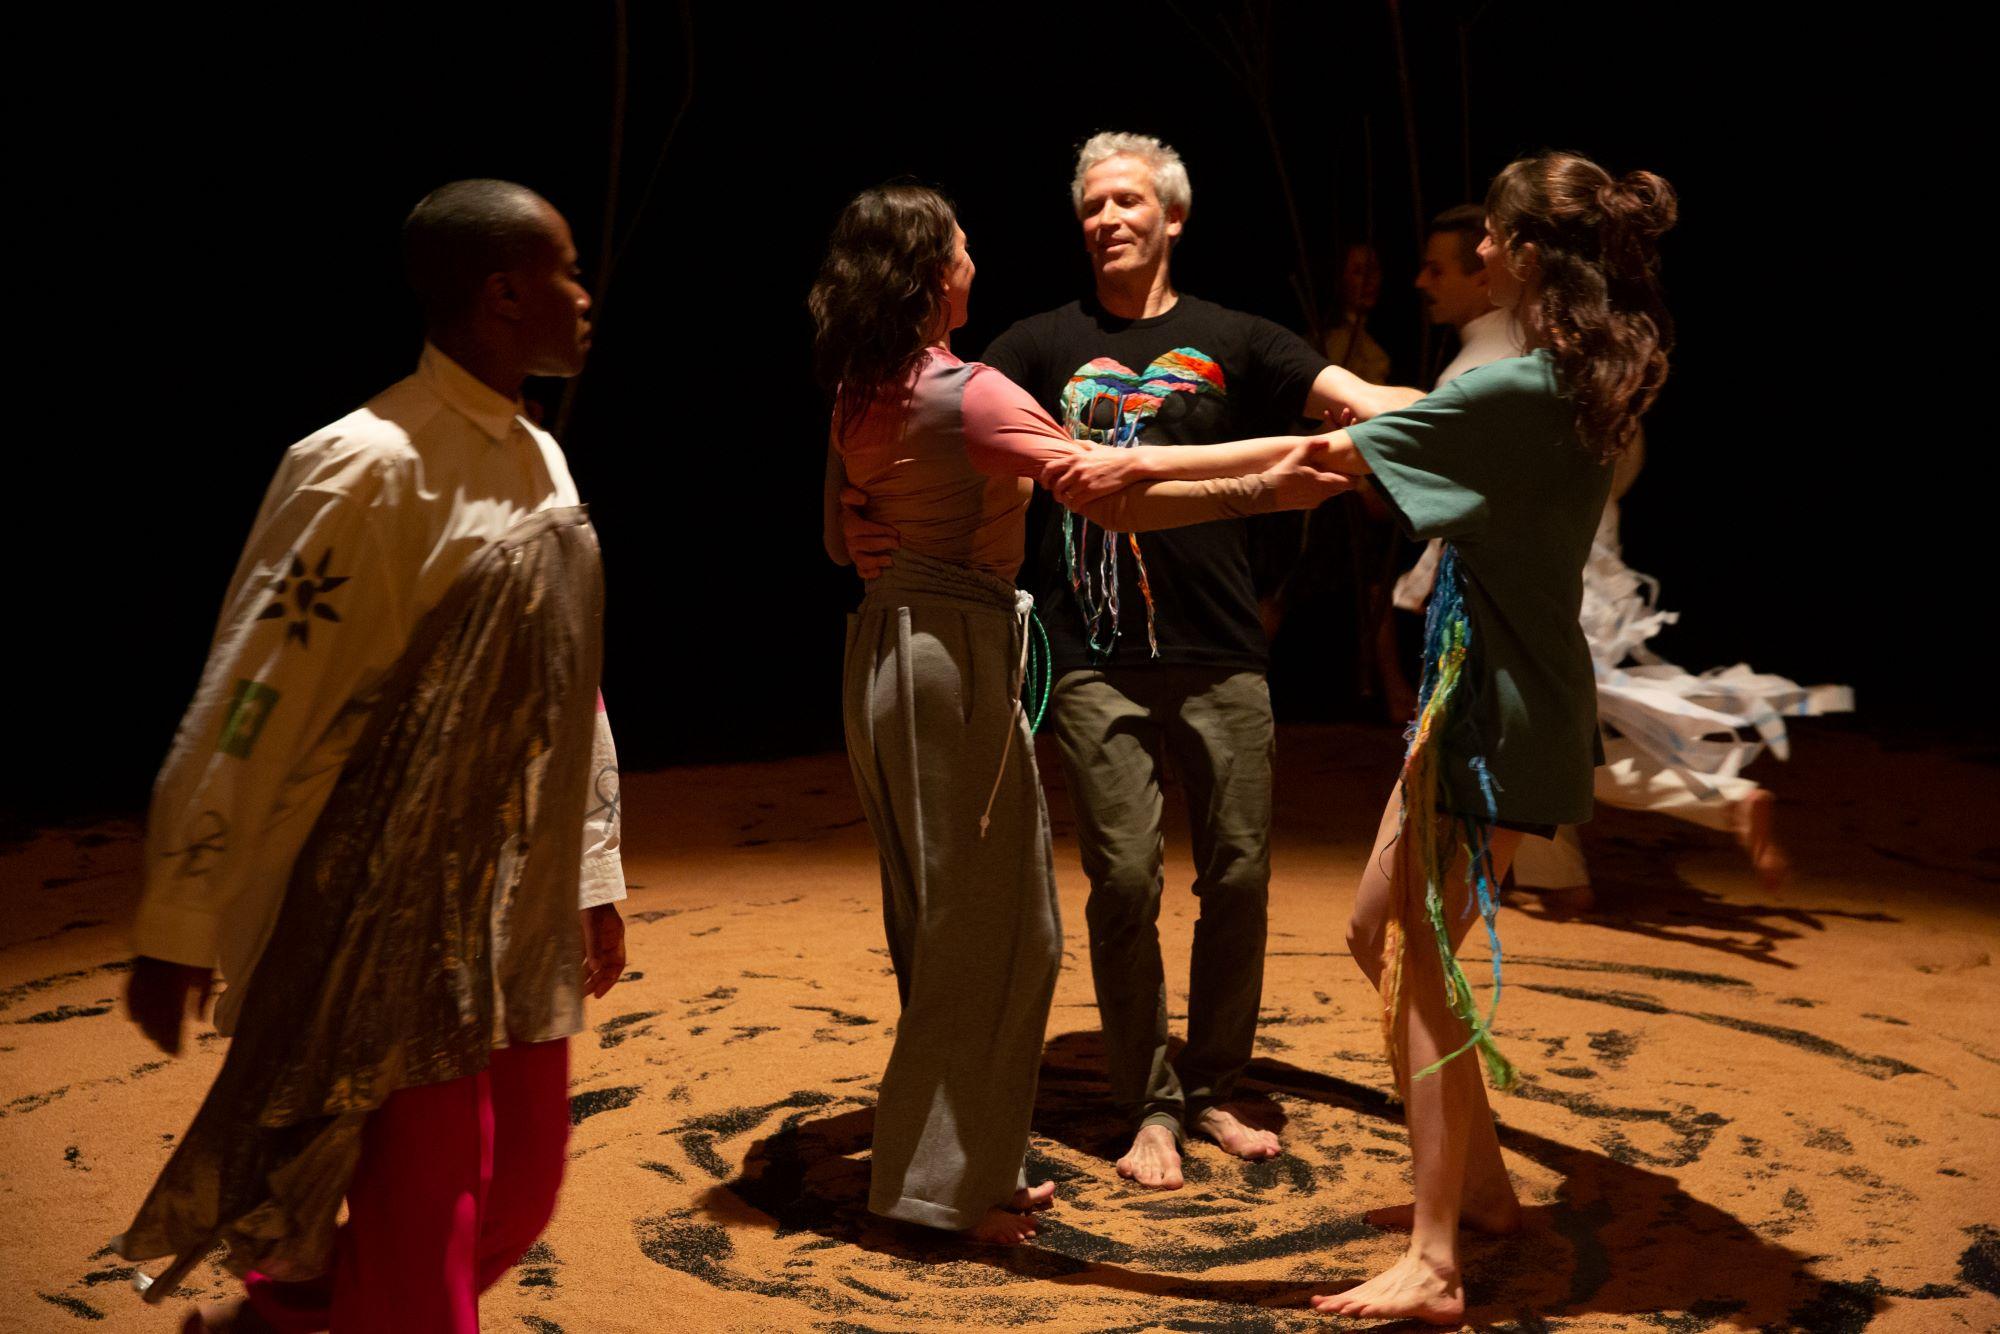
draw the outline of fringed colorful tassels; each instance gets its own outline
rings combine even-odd
[[[1447,544],[1426,618],[1424,666],[1417,717],[1411,728],[1400,782],[1403,799],[1397,858],[1415,858],[1425,883],[1420,915],[1428,921],[1442,964],[1449,1008],[1471,1031],[1465,1045],[1415,1074],[1421,1079],[1477,1046],[1493,1086],[1504,1091],[1515,1083],[1516,1073],[1490,1036],[1501,990],[1501,949],[1496,923],[1498,896],[1492,874],[1490,834],[1498,810],[1482,756],[1471,763],[1479,778],[1486,820],[1469,820],[1440,812],[1442,748],[1447,734],[1463,726],[1470,702],[1466,668],[1472,638],[1456,551]],[[1493,986],[1491,1008],[1481,1017],[1473,990],[1453,951],[1442,889],[1456,852],[1462,852],[1488,933],[1492,958]],[[1405,971],[1411,932],[1420,907],[1404,900],[1386,930],[1382,993],[1385,1042],[1399,1088],[1404,1084],[1409,1064],[1401,1038],[1403,1016],[1408,1004]],[[1412,879],[1399,864],[1396,879],[1399,891],[1407,897]]]
[[[1087,644],[1094,655],[1110,655],[1120,631],[1119,581],[1117,554],[1119,534],[1104,530],[1097,532],[1096,569],[1092,571],[1090,523],[1066,508],[1062,512],[1065,567],[1084,618]],[[1070,430],[1073,437],[1116,448],[1132,448],[1147,416],[1134,407],[1128,395],[1101,390],[1090,399],[1086,408],[1071,414]],[[1147,615],[1147,633],[1152,657],[1159,656],[1154,601],[1136,534],[1127,534]],[[1090,424],[1099,418],[1099,402],[1109,405],[1108,427],[1095,428]]]

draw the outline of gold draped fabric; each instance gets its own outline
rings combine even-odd
[[[580,857],[601,656],[602,581],[595,535],[581,506],[538,512],[474,558],[446,598],[425,617],[381,691],[355,704],[370,720],[293,872],[272,936],[250,980],[237,1031],[215,1084],[117,1249],[130,1260],[177,1256],[151,1291],[166,1296],[186,1269],[222,1242],[231,1270],[305,1279],[328,1271],[338,1211],[357,1159],[363,1121],[397,1089],[452,1080],[484,1069],[492,1046],[565,1037],[581,1028],[582,941],[577,907]]]

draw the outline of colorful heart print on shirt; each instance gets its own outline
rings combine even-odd
[[[1195,348],[1181,346],[1159,356],[1139,375],[1109,356],[1093,359],[1073,373],[1061,396],[1065,422],[1076,436],[1107,444],[1128,444],[1172,393],[1209,394],[1226,397],[1226,380],[1218,363]]]

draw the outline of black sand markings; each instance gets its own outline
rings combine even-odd
[[[72,970],[24,982],[0,989],[0,1012],[30,995],[101,973],[122,973],[129,970],[131,964],[126,959],[104,963],[91,968]]]
[[[818,1005],[799,1005],[795,1004],[791,1007],[797,1010],[823,1013],[829,1016],[835,1024],[846,1026],[864,1026],[876,1024],[877,1020],[867,1016],[841,1010],[832,1006]]]
[[[0,1119],[13,1115],[23,1114],[34,1111],[65,1096],[70,1090],[70,1086],[62,1086],[53,1090],[22,1095],[12,1100],[0,1109]]]
[[[1809,1199],[1797,1186],[1788,1187],[1782,1199],[1780,1214],[1760,1227],[1759,1231],[1767,1236],[1775,1238],[1786,1236],[1811,1223],[1813,1214]]]
[[[1614,1029],[1588,1035],[1589,1045],[1612,1070],[1620,1070],[1636,1049],[1638,1042],[1637,1036]]]
[[[1641,1162],[1663,1167],[1684,1167],[1698,1160],[1728,1119],[1714,1112],[1699,1112],[1684,1103],[1672,1109],[1617,1106],[1603,1103],[1585,1093],[1540,1085],[1533,1076],[1524,1076],[1515,1094],[1528,1100],[1558,1105],[1583,1118],[1618,1123],[1663,1125],[1674,1137],[1665,1154],[1651,1154],[1634,1147],[1615,1126],[1599,1142],[1609,1157],[1628,1165]]]
[[[562,1327],[555,1322],[539,1315],[525,1314],[520,1317],[524,1326],[536,1334],[564,1334]]]
[[[895,1303],[907,1300],[906,1296],[875,1287],[849,1275],[839,1275],[838,1281],[852,1289],[879,1300]]]
[[[1816,1334],[1861,1334],[1873,1320],[1879,1305],[1880,1285],[1872,1280],[1860,1283],[1829,1280],[1822,1282],[1811,1299],[1788,1312],[1784,1328],[1812,1331]]]
[[[1884,1080],[1903,1074],[1924,1074],[1923,1070],[1898,1059],[1858,1053],[1835,1042],[1804,1031],[1725,1015],[1676,1010],[1642,994],[1626,992],[1602,992],[1579,988],[1543,986],[1523,983],[1524,990],[1617,1007],[1649,1014],[1681,1017],[1782,1042],[1803,1051],[1832,1059],[1873,1079]]]
[[[1712,989],[1738,989],[1745,992],[1755,990],[1747,980],[1727,975],[1619,962],[1508,954],[1504,959],[1507,966],[1525,965],[1573,971],[1609,973],[1642,976],[1656,981],[1677,982]]]
[[[691,1018],[714,1014],[727,1007],[737,995],[737,989],[732,986],[719,986],[710,992],[699,997],[685,1000],[681,1003],[695,1007],[685,1012],[683,1018]],[[701,1002],[713,1002],[704,1007]]]
[[[92,1271],[83,1276],[82,1281],[85,1285],[93,1287],[106,1282],[129,1282],[139,1271],[136,1266],[121,1265]]]
[[[111,1002],[105,1001],[97,1004],[83,1006],[64,1004],[55,1009],[31,1015],[13,1022],[21,1024],[54,1024],[80,1018],[98,1017],[111,1011]]]
[[[776,1281],[751,1279],[735,1272],[724,1263],[734,1256],[733,1243],[720,1225],[686,1220],[667,1215],[636,1219],[633,1225],[641,1252],[660,1265],[682,1272],[720,1289],[747,1292],[799,1302],[824,1312],[838,1313],[856,1310],[861,1303],[829,1289],[803,1282],[795,1275],[783,1275]]]
[[[47,1293],[38,1291],[36,1295],[45,1302],[60,1309],[77,1318],[94,1322],[102,1321],[107,1318],[103,1312],[80,1299],[64,1295]]]
[[[737,1042],[752,1040],[766,1033],[779,1031],[776,1025],[735,1025],[733,1029],[734,1036],[725,1039],[723,1045],[731,1045]]]
[[[1179,1199],[1170,1195],[1133,1202],[1125,1206],[1125,1211],[1151,1218],[1176,1220],[1241,1215],[1249,1211],[1247,1205],[1234,1202],[1219,1202],[1196,1198]]]
[[[640,1085],[623,1085],[588,1091],[572,1096],[570,1100],[570,1122],[574,1126],[595,1115],[629,1106],[643,1089]]]
[[[641,924],[648,924],[687,913],[706,911],[716,905],[707,904],[691,907],[646,910],[632,914],[626,919],[630,922]]]
[[[546,1242],[539,1240],[523,1254],[518,1262],[519,1271],[518,1286],[525,1288],[557,1288],[556,1270],[561,1263]]]
[[[691,1131],[680,1135],[678,1142],[689,1161],[717,1180],[725,1180],[731,1175],[732,1167],[714,1149],[715,1134],[707,1131]]]
[[[656,1173],[676,1183],[684,1183],[685,1179],[679,1170],[668,1164],[653,1160],[641,1160],[637,1165],[643,1169]]]
[[[1964,1233],[1973,1239],[1972,1244],[1961,1254],[1959,1264],[1959,1278],[1988,1293],[2000,1296],[2000,1230],[1984,1223],[1963,1229]]]
[[[633,1030],[633,1026],[659,1016],[663,1012],[656,1010],[635,1012],[619,1016],[598,1025],[595,1031],[599,1034],[601,1049],[614,1048],[629,1038],[651,1031],[647,1029]]]

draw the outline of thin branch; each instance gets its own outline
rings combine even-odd
[[[615,271],[641,228],[641,223],[654,194],[673,142],[693,99],[695,84],[694,37],[691,6],[686,0],[679,5],[685,63],[682,98],[657,152],[639,202],[615,247],[627,103],[629,55],[629,17],[627,0],[614,0],[615,29],[613,111],[611,134],[610,165],[597,279],[592,296],[593,310],[601,320]],[[582,373],[566,381],[556,418],[555,433],[559,438],[566,435],[583,379]]]

